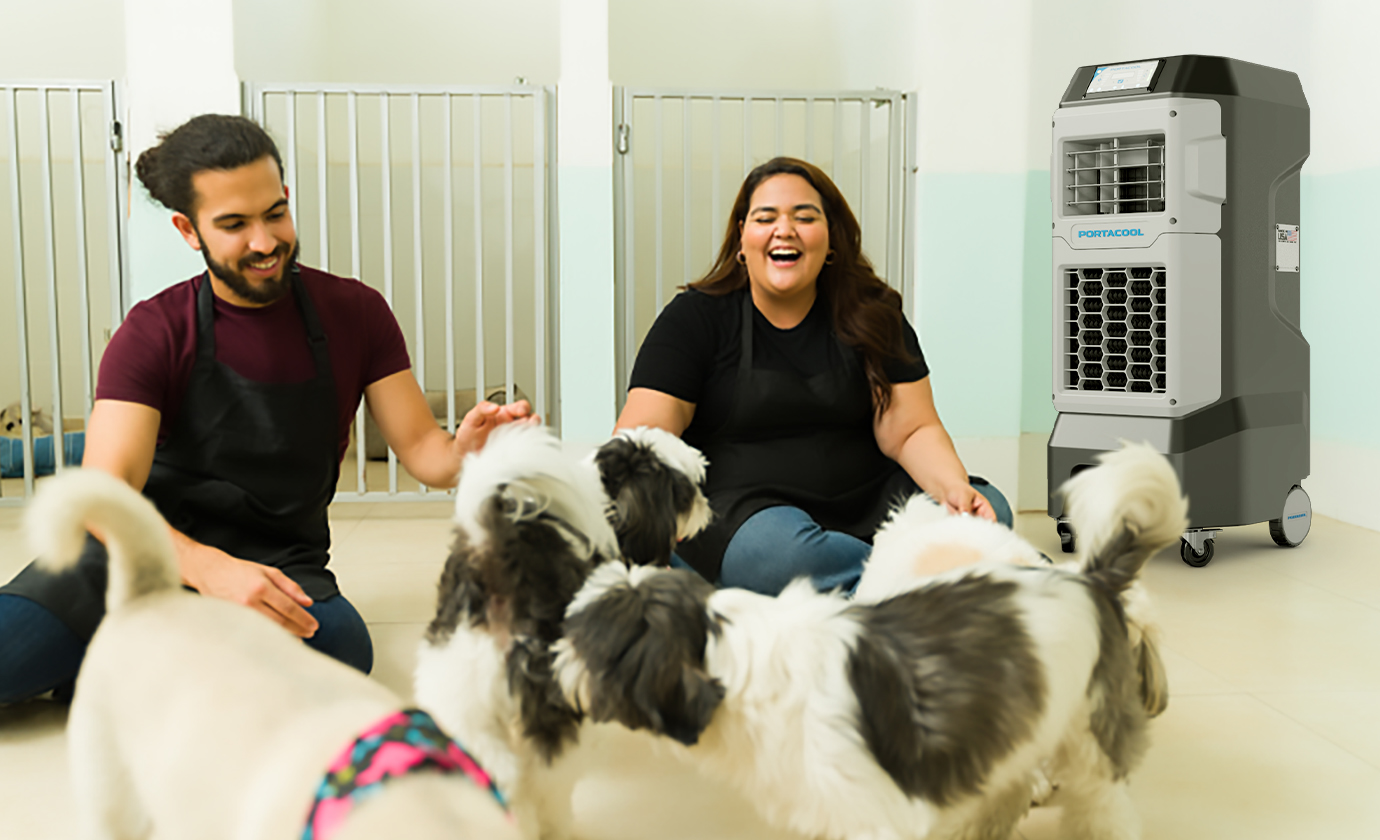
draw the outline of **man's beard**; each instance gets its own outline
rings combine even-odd
[[[263,280],[259,286],[251,285],[243,273],[213,259],[203,240],[201,252],[208,269],[241,299],[257,304],[268,304],[277,301],[289,292],[288,277],[295,268],[301,243],[295,241],[289,254],[285,243],[270,255],[252,254],[240,260],[239,265],[241,269],[251,263],[260,262],[275,256],[282,258],[280,277]]]

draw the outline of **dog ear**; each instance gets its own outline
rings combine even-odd
[[[676,538],[678,509],[688,509],[693,499],[693,487],[685,477],[665,466],[650,447],[618,437],[601,446],[595,457],[606,494],[612,503],[609,519],[625,558],[637,565],[669,565]]]
[[[489,592],[481,580],[475,551],[463,534],[457,532],[450,554],[444,567],[438,587],[438,602],[435,616],[426,631],[426,639],[433,644],[442,643],[451,636],[463,620],[474,626],[482,626],[487,623],[486,614]]]
[[[585,582],[595,562],[602,559],[597,552],[589,559],[582,558],[573,549],[567,534],[576,533],[571,526],[548,513],[514,512],[512,500],[497,493],[486,502],[477,518],[489,536],[486,549],[478,560],[480,578],[491,595],[505,599],[510,606],[511,630],[516,635],[532,635],[549,644],[560,637],[560,628],[567,606]]]
[[[519,714],[524,735],[534,743],[543,759],[549,764],[560,753],[564,744],[578,742],[578,729],[582,716],[565,698],[553,674],[553,655],[545,642],[529,637],[524,637],[516,640],[507,658],[509,690],[518,700]]]
[[[673,738],[686,746],[695,744],[724,697],[724,687],[706,671],[704,655],[709,635],[720,630],[705,608],[713,587],[693,573],[676,570],[659,572],[635,586],[623,585],[612,587],[598,599],[566,620],[565,632],[570,645],[583,664],[587,677],[590,716],[597,722],[615,721],[633,730],[644,729]]]

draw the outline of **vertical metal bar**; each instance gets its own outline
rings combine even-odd
[[[351,242],[351,269],[353,278],[359,278],[362,272],[359,188],[358,124],[357,113],[357,94],[351,90],[347,95],[347,123],[349,191]],[[356,463],[357,493],[362,494],[367,493],[366,476],[367,448],[365,442],[365,407],[362,401],[356,412]],[[327,207],[323,200],[321,211],[324,222],[327,212]]]
[[[777,96],[775,99],[775,145],[774,143],[775,156],[780,156],[783,154],[784,146],[783,134],[784,130],[784,97]]]
[[[545,279],[546,273],[545,178],[545,91],[538,88],[534,93],[532,102],[533,136],[532,140],[533,192],[533,297],[535,392],[532,396],[536,413],[544,417],[546,381],[545,342],[546,320]]]
[[[833,100],[833,112],[832,116],[833,126],[832,159],[830,176],[837,184],[841,179],[840,159],[842,142],[842,104],[840,98],[836,97]]]
[[[473,113],[473,203],[475,248],[474,253],[475,267],[474,278],[475,300],[475,403],[483,399],[486,388],[484,317],[483,214],[482,127],[482,105],[481,94],[472,95]]]
[[[41,193],[43,217],[43,239],[45,254],[47,284],[49,296],[49,342],[54,430],[60,430],[63,419],[58,290],[56,269],[55,226],[55,214],[53,201],[51,131],[49,108],[49,88],[39,88],[39,127],[41,135],[40,157],[41,173]],[[65,454],[60,437],[54,436],[54,462],[57,469],[65,467]]]
[[[663,101],[661,96],[657,94],[654,98],[655,112],[655,206],[655,287],[654,291],[655,311],[659,314],[663,305],[664,261],[664,245],[663,171],[664,167],[663,118]]]
[[[625,246],[626,250],[624,280],[623,336],[624,344],[622,377],[616,386],[620,398],[626,397],[624,389],[629,378],[637,347],[636,322],[637,279],[636,250],[636,220],[637,214],[635,181],[637,137],[630,134],[631,141],[623,160],[624,182],[624,211],[622,215],[625,225]],[[634,115],[635,98],[627,93],[625,88],[623,120],[631,127]]]
[[[870,215],[867,198],[868,188],[868,179],[870,175],[870,111],[871,101],[864,96],[860,101],[860,114],[859,131],[860,153],[859,157],[860,179],[858,193],[858,220],[863,231],[869,231],[868,220]]]
[[[79,284],[78,294],[80,337],[82,356],[82,418],[89,417],[93,394],[91,339],[90,290],[86,229],[86,216],[84,162],[84,152],[80,103],[81,90],[75,86],[69,89],[72,100],[71,115],[73,123],[73,159],[75,234],[76,277]],[[65,440],[62,428],[56,427],[54,441],[55,445]]]
[[[560,433],[562,419],[560,403],[560,375],[561,365],[559,352],[561,325],[558,302],[560,277],[560,238],[555,233],[557,226],[557,211],[559,200],[559,185],[555,173],[557,160],[558,134],[557,100],[559,95],[555,86],[548,86],[543,93],[546,101],[543,117],[545,125],[545,150],[544,164],[547,174],[545,189],[546,209],[544,220],[545,228],[550,234],[547,239],[547,265],[545,284],[548,316],[546,337],[548,352],[546,357],[548,386],[556,398],[546,404],[546,409],[543,413],[547,423]]]
[[[104,157],[105,165],[106,205],[111,318],[111,332],[122,322],[123,309],[121,304],[123,291],[122,287],[120,222],[123,205],[119,200],[118,155],[113,143],[107,142]],[[102,91],[106,132],[113,132],[117,118],[113,82],[110,87]]]
[[[424,390],[426,381],[426,358],[424,306],[424,285],[422,235],[423,231],[422,208],[422,178],[420,96],[415,92],[411,96],[412,144],[412,209],[414,290],[415,296],[416,364],[417,376]]]
[[[320,251],[319,262],[321,270],[329,272],[330,259],[327,183],[328,177],[326,95],[324,91],[317,91],[318,111],[317,161],[318,177],[319,247]],[[362,452],[362,441],[360,445]]]
[[[752,146],[752,96],[745,95],[743,99],[743,178],[748,175],[753,167]]]
[[[413,252],[415,335],[415,374],[421,388],[425,394],[427,380],[426,371],[426,355],[424,273],[422,241],[423,228],[422,211],[422,177],[420,95],[414,91],[410,97],[411,104],[412,200]],[[396,492],[396,456],[390,453],[390,492]],[[429,489],[419,482],[419,489],[423,494]]]
[[[626,405],[627,392],[623,384],[628,381],[635,350],[635,291],[636,269],[632,259],[636,209],[632,185],[634,163],[633,148],[633,109],[636,98],[625,86],[613,86],[613,124],[616,136],[613,163],[614,321],[615,353],[615,413],[620,413]]]
[[[720,121],[721,117],[721,98],[715,95],[712,100],[712,149],[711,172],[711,192],[709,234],[709,257],[708,264],[712,266],[717,255],[717,245],[715,241],[716,225],[719,217],[721,197],[721,152],[722,142]]]
[[[391,199],[392,195],[391,173],[392,165],[391,138],[391,103],[389,94],[383,92],[379,95],[381,140],[380,151],[381,194],[380,199],[382,223],[382,253],[385,299],[391,311],[395,309],[394,279],[394,228]],[[388,446],[387,454],[388,494],[397,493],[397,454]]]
[[[514,304],[513,297],[514,275],[514,195],[512,94],[504,94],[505,117],[504,134],[504,226],[505,274],[505,405],[514,402]]]
[[[687,95],[682,100],[682,187],[683,191],[682,204],[682,285],[691,282],[691,231],[692,209],[692,165],[691,148],[692,138],[691,123],[692,97]]]
[[[32,412],[28,351],[29,346],[27,316],[26,280],[23,238],[18,121],[18,91],[14,88],[9,88],[8,132],[11,152],[10,157],[11,205],[14,246],[17,342],[21,417],[28,419]],[[31,498],[34,492],[34,472],[32,424],[26,421],[22,426],[22,447],[24,467],[24,495]]]
[[[296,92],[288,89],[285,93],[287,104],[286,142],[287,146],[285,182],[290,185],[289,210],[296,225],[298,214],[298,188],[299,184],[297,154],[296,124],[297,120]]]
[[[445,325],[446,371],[446,431],[453,433],[456,427],[454,394],[456,389],[455,358],[454,298],[455,271],[454,260],[454,225],[453,190],[454,171],[452,94],[445,93],[444,124],[443,140],[445,147],[444,161],[445,173],[443,181],[443,218],[444,236],[443,240]]]
[[[384,291],[385,299],[391,310],[394,305],[394,256],[393,251],[394,227],[392,215],[391,153],[391,109],[388,94],[381,94],[380,99],[381,143],[380,159],[381,165],[381,195],[380,206],[383,233],[382,252]]]
[[[814,97],[807,97],[805,101],[805,119],[806,123],[805,132],[805,157],[807,161],[814,163],[814,111],[815,101]]]
[[[917,92],[905,95],[905,136],[903,222],[903,258],[904,294],[906,309],[912,320],[913,326],[919,329],[919,287],[916,280],[920,254],[916,229],[919,217],[917,180],[919,103]]]
[[[893,95],[890,100],[887,117],[887,134],[889,142],[889,161],[886,169],[888,196],[887,282],[899,290],[903,290],[900,266],[902,231],[900,225],[900,190],[903,167],[901,137],[903,125],[900,116],[899,96]]]

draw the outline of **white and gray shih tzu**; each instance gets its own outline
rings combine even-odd
[[[709,504],[703,493],[707,464],[700,452],[669,432],[653,427],[639,427],[620,431],[593,454],[608,501],[608,517],[615,530],[623,556],[634,565],[668,565],[676,543],[703,530],[711,520]]]
[[[560,637],[567,606],[595,569],[634,563],[666,563],[676,540],[693,535],[707,523],[708,506],[701,492],[705,464],[699,453],[667,433],[643,429],[622,432],[586,458],[574,457],[550,431],[538,425],[516,424],[496,429],[483,450],[466,457],[457,490],[454,543],[439,584],[437,612],[419,649],[415,677],[415,698],[478,757],[505,793],[525,836],[567,838],[573,832],[570,793],[595,760],[590,744],[598,738],[580,711],[567,702],[554,679],[551,647]]]
[[[1163,694],[1146,688],[1144,666],[1152,641],[1127,623],[1128,593],[1147,558],[1177,539],[1185,526],[1186,504],[1169,463],[1147,447],[1127,447],[1067,483],[1070,514],[1083,538],[1084,555],[1073,569],[1030,565],[1032,548],[974,517],[949,517],[917,528],[910,538],[922,543],[929,528],[941,535],[920,550],[964,554],[975,566],[932,557],[950,571],[891,575],[861,602],[815,592],[807,581],[794,583],[775,599],[740,590],[718,590],[689,572],[608,565],[595,569],[569,607],[564,636],[556,645],[555,674],[572,706],[596,721],[613,721],[693,745],[684,753],[704,771],[741,788],[770,824],[820,838],[1006,838],[1030,806],[1031,791],[1045,772],[1060,786],[1051,804],[1063,804],[1061,838],[1127,840],[1140,834],[1125,786],[1148,746],[1147,721],[1163,707]]]

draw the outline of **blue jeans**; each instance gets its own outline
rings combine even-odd
[[[778,506],[759,511],[742,524],[725,551],[718,584],[725,587],[741,588],[776,596],[791,580],[807,575],[818,591],[840,590],[846,594],[852,594],[861,575],[863,564],[870,555],[872,545],[846,533],[824,530],[801,508]],[[1009,503],[996,487],[976,478],[972,486],[988,500],[1001,523],[1011,528],[1013,516]]]
[[[0,703],[11,703],[29,699],[73,680],[76,676],[88,646],[48,609],[24,597],[0,593]],[[319,623],[317,633],[305,642],[311,647],[367,674],[373,666],[373,647],[366,625],[354,607],[341,595],[313,603],[307,610]]]

